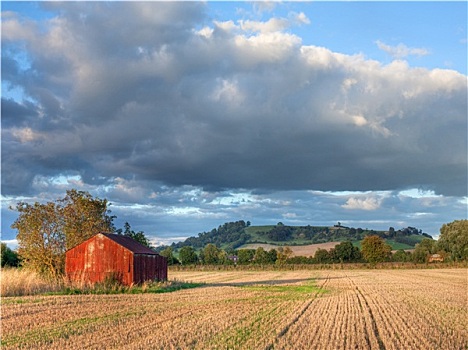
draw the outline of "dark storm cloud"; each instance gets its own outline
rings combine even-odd
[[[466,195],[467,163],[466,77],[454,71],[415,69],[398,60],[386,66],[359,56],[347,56],[314,46],[304,47],[299,38],[284,31],[290,23],[285,20],[260,23],[209,22],[201,2],[90,3],[49,3],[44,5],[59,15],[46,23],[47,30],[37,30],[37,24],[9,15],[2,24],[2,42],[7,50],[2,58],[6,62],[4,78],[10,85],[22,88],[27,96],[25,101],[2,100],[2,116],[6,121],[2,130],[2,192],[15,195],[31,185],[35,175],[51,176],[66,173],[78,173],[86,183],[105,183],[117,178],[147,183],[163,182],[173,186],[191,185],[213,190],[229,188],[287,190],[307,189],[322,190],[387,190],[420,186],[450,195]],[[16,54],[20,41],[27,54]]]

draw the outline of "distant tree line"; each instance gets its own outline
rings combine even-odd
[[[223,246],[227,250],[231,250],[236,249],[246,243],[266,243],[275,242],[282,243],[290,241],[306,242],[310,244],[324,243],[334,241],[343,241],[347,240],[356,241],[361,241],[365,237],[371,235],[376,235],[382,238],[391,239],[397,242],[413,246],[421,240],[421,237],[432,238],[431,236],[413,227],[409,227],[397,230],[392,227],[387,231],[379,231],[342,226],[341,223],[333,227],[323,226],[288,226],[279,222],[268,230],[256,232],[256,238],[253,238],[246,230],[250,225],[249,221],[240,220],[235,222],[228,222],[208,232],[202,232],[195,236],[187,238],[185,241],[171,244],[172,250],[177,250],[185,246],[190,246],[198,250],[203,248],[208,244],[213,244],[219,247]],[[166,246],[156,248],[159,251],[166,249]]]
[[[167,247],[159,253],[167,257],[171,264],[189,265],[194,264],[216,265],[277,264],[317,264],[366,262],[370,263],[389,262],[403,262],[426,263],[432,254],[438,254],[446,261],[460,261],[468,259],[468,220],[459,220],[448,224],[444,224],[440,230],[440,237],[437,242],[431,238],[423,238],[416,246],[413,252],[403,250],[399,250],[393,253],[391,248],[380,235],[366,235],[361,242],[361,249],[353,245],[351,241],[343,241],[330,250],[318,249],[313,256],[308,257],[302,256],[294,256],[290,247],[280,247],[276,249],[266,250],[262,247],[255,249],[231,249],[225,250],[210,242],[198,252],[194,247],[185,245],[180,249],[178,259],[176,258],[172,247]],[[273,231],[276,235],[281,232],[290,232],[278,224]],[[410,227],[409,230],[401,231],[408,235],[413,235]]]
[[[234,222],[228,222],[208,232],[203,232],[198,234],[198,237],[188,237],[185,241],[172,244],[171,247],[174,249],[178,249],[188,245],[197,249],[205,247],[208,244],[212,244],[219,246],[227,244],[229,249],[235,249],[250,240],[250,235],[244,229],[250,226],[250,222],[248,221],[241,220]],[[167,247],[163,247],[159,249],[162,250]]]

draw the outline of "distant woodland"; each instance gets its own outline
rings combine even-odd
[[[344,226],[339,223],[331,227],[327,226],[288,226],[280,222],[275,225],[269,226],[251,226],[249,221],[240,220],[240,221],[226,223],[208,232],[200,232],[197,237],[190,237],[184,241],[172,244],[172,249],[179,249],[185,246],[190,246],[196,249],[205,247],[208,244],[213,244],[224,249],[229,250],[236,249],[247,243],[267,243],[276,244],[280,246],[314,244],[338,241],[361,241],[365,237],[371,235],[375,235],[390,241],[390,243],[400,243],[401,246],[407,249],[411,249],[424,238],[432,239],[431,236],[414,227],[408,227],[396,230],[392,226],[386,231],[348,227]],[[160,247],[159,250],[163,250],[166,247]]]

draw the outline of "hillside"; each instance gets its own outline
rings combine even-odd
[[[184,241],[172,244],[171,247],[176,250],[184,246],[191,246],[197,249],[203,248],[210,243],[214,244],[228,251],[244,247],[248,244],[268,244],[276,246],[304,246],[314,244],[321,244],[333,242],[348,241],[352,241],[355,245],[359,246],[362,239],[368,235],[377,235],[383,238],[391,245],[393,249],[412,249],[424,238],[432,238],[431,236],[413,227],[409,227],[396,230],[391,227],[387,231],[357,228],[343,226],[339,223],[333,226],[291,226],[285,225],[280,222],[276,225],[262,226],[251,226],[250,222],[241,221],[226,223],[208,232],[199,233],[197,237],[190,237]],[[160,246],[158,250],[161,250],[165,248]]]

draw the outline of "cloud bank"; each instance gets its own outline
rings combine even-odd
[[[421,188],[449,196],[467,196],[467,77],[453,70],[414,68],[401,59],[407,55],[422,55],[428,52],[403,46],[391,47],[381,42],[377,44],[398,59],[387,65],[368,59],[363,55],[345,55],[317,46],[303,44],[301,38],[291,33],[290,27],[313,24],[303,13],[292,13],[284,18],[273,17],[266,21],[214,21],[206,13],[206,4],[196,2],[52,3],[41,4],[57,16],[38,22],[8,11],[2,14],[2,86],[6,88],[2,98],[2,194],[8,196],[27,195],[50,187],[59,188],[61,176],[75,178],[79,186],[108,186],[108,193],[129,202],[168,197],[164,189],[189,187],[203,192],[203,198],[237,190],[260,196],[265,193],[302,190],[326,191],[387,191]],[[371,212],[390,200],[369,196],[346,197],[334,206],[342,210]],[[204,209],[192,212],[187,204],[186,214],[202,216]],[[266,6],[256,10],[267,12],[275,7]],[[289,219],[301,216],[290,212]]]

